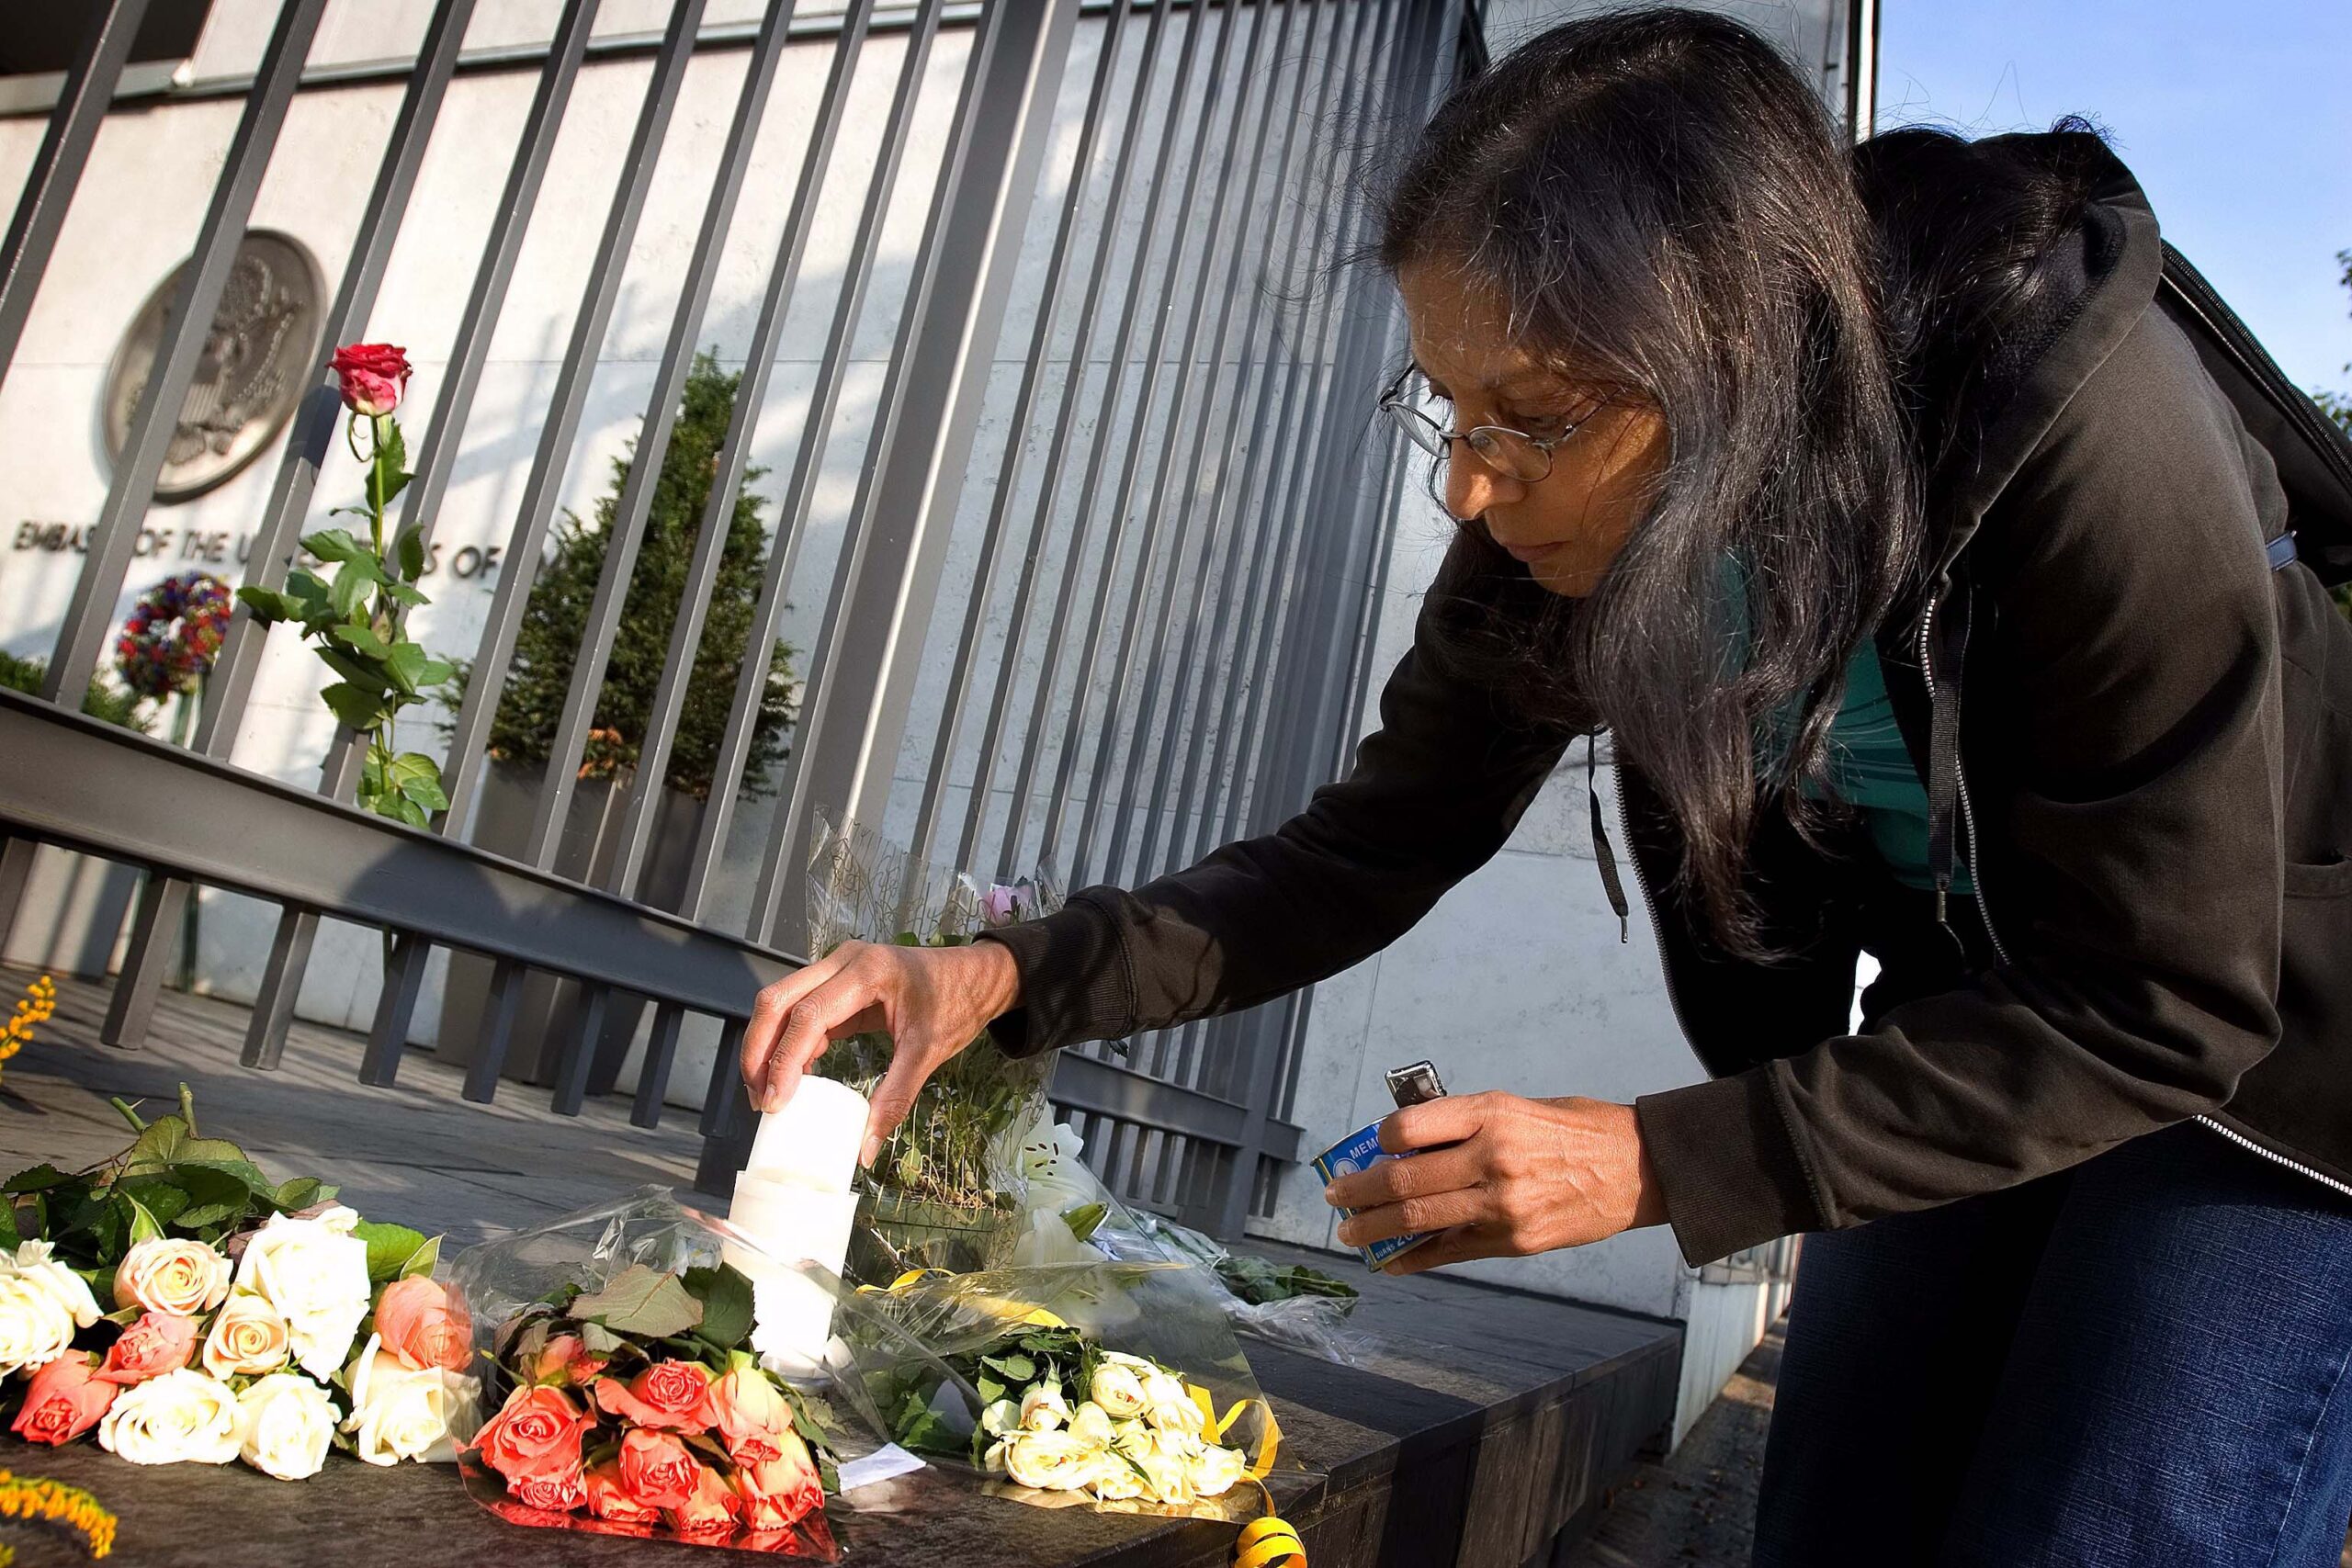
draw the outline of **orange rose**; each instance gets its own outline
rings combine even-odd
[[[96,1364],[89,1356],[69,1354],[49,1362],[31,1374],[22,1406],[11,1429],[24,1440],[59,1445],[73,1440],[96,1426],[120,1391],[117,1383],[99,1378]]]
[[[554,1512],[569,1512],[581,1506],[587,1501],[583,1475],[575,1460],[571,1469],[541,1474],[527,1474],[509,1478],[507,1484],[509,1494],[528,1506]]]
[[[616,1463],[617,1475],[629,1501],[645,1509],[672,1509],[685,1506],[698,1483],[697,1476],[703,1468],[676,1436],[663,1432],[632,1429],[624,1435]]]
[[[719,1378],[709,1391],[713,1422],[729,1454],[741,1465],[774,1461],[782,1453],[775,1438],[793,1430],[791,1407],[778,1386],[756,1366],[742,1366]]]
[[[425,1275],[398,1279],[384,1289],[375,1305],[376,1327],[383,1348],[393,1352],[406,1368],[415,1371],[435,1369],[463,1372],[469,1363],[470,1327],[462,1304],[450,1296],[443,1285]]]
[[[605,1412],[637,1427],[699,1433],[709,1428],[714,1419],[710,1397],[713,1380],[707,1369],[695,1361],[669,1360],[652,1363],[624,1385],[612,1378],[598,1379],[592,1385],[595,1404]]]
[[[96,1375],[109,1382],[127,1386],[186,1367],[196,1351],[199,1327],[193,1318],[169,1315],[148,1311],[123,1331],[107,1351],[104,1366]]]
[[[577,1336],[562,1335],[550,1337],[532,1359],[530,1376],[534,1382],[556,1385],[583,1385],[605,1367],[607,1358],[590,1353]]]
[[[808,1447],[797,1433],[787,1431],[778,1435],[779,1457],[763,1462],[743,1464],[738,1475],[743,1496],[743,1521],[746,1527],[758,1531],[789,1527],[824,1504],[821,1479]]]
[[[579,1472],[581,1435],[594,1423],[562,1390],[517,1385],[497,1415],[477,1435],[476,1447],[483,1461],[512,1482],[516,1477],[558,1475]]]
[[[664,1511],[672,1529],[681,1534],[698,1534],[731,1529],[741,1503],[725,1479],[709,1467],[700,1467],[693,1488],[683,1503]]]
[[[587,1469],[583,1476],[586,1506],[594,1517],[618,1523],[653,1525],[662,1523],[661,1510],[635,1503],[621,1480],[616,1461],[609,1459],[603,1463]]]

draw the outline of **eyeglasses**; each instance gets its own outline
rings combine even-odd
[[[1453,441],[1465,441],[1480,459],[1500,475],[1523,483],[1537,483],[1550,475],[1555,449],[1570,438],[1592,415],[1566,424],[1555,436],[1542,437],[1500,426],[1480,425],[1464,432],[1442,427],[1408,400],[1408,387],[1419,375],[1410,367],[1400,374],[1381,397],[1378,406],[1418,447],[1441,460],[1450,458]]]

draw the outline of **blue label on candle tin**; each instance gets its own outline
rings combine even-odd
[[[1407,1156],[1391,1154],[1381,1147],[1378,1137],[1379,1122],[1374,1122],[1350,1135],[1313,1159],[1314,1167],[1328,1183],[1381,1163]],[[1384,1239],[1356,1248],[1369,1268],[1376,1269],[1431,1237],[1434,1232],[1414,1234]],[[1342,1213],[1352,1215],[1354,1211],[1343,1209]]]

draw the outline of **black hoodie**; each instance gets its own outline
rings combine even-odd
[[[1809,846],[1767,815],[1747,876],[1768,938],[1796,955],[1766,965],[1715,950],[1676,886],[1677,830],[1630,762],[1621,767],[1626,829],[1653,907],[1675,1013],[1713,1081],[1640,1099],[1637,1116],[1684,1256],[1695,1264],[1789,1232],[1845,1226],[2016,1184],[2189,1117],[2352,1198],[2352,632],[2306,569],[2274,570],[2265,542],[2284,533],[2286,503],[2270,458],[2216,387],[2156,290],[2164,258],[2156,223],[2131,175],[2104,151],[2058,135],[1978,144],[1985,177],[2023,152],[2088,169],[2088,191],[2030,300],[1971,362],[1944,430],[1961,434],[1932,463],[1930,594],[1877,637],[1897,716],[1939,818],[1981,896],[1949,902],[1902,887],[1859,845]],[[990,934],[1015,952],[1024,999],[998,1032],[1016,1051],[1115,1036],[1258,1003],[1335,973],[1389,943],[1500,846],[1572,737],[1510,722],[1499,696],[1453,679],[1429,652],[1429,611],[1349,774],[1278,830],[1136,889],[1087,888],[1054,919]],[[1862,1034],[1846,1033],[1857,952],[1881,959]]]

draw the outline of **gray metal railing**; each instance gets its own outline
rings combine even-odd
[[[495,965],[463,1093],[487,1102],[501,1088],[528,976],[565,976],[582,1004],[554,1055],[552,1103],[571,1113],[611,1075],[597,1048],[616,998],[653,1006],[632,1120],[656,1123],[688,1016],[722,1023],[702,1113],[706,1186],[728,1180],[743,1128],[731,1060],[755,988],[797,963],[807,935],[797,891],[818,816],[865,820],[929,856],[1006,874],[1044,861],[1076,880],[1140,880],[1281,819],[1342,765],[1361,707],[1402,468],[1370,396],[1402,345],[1393,304],[1369,276],[1328,272],[1365,233],[1364,161],[1480,53],[1475,9],[1456,0],[1007,0],[978,7],[853,0],[820,36],[789,0],[770,0],[755,29],[703,28],[704,0],[672,5],[543,410],[446,759],[449,810],[419,830],[350,807],[359,749],[340,730],[310,792],[260,777],[230,761],[254,694],[266,629],[236,613],[186,749],[102,728],[74,711],[120,610],[134,545],[254,198],[295,96],[337,80],[304,68],[325,0],[284,0],[199,231],[37,699],[0,693],[0,740],[17,763],[0,803],[0,920],[14,915],[36,843],[61,844],[148,871],[103,1034],[123,1048],[141,1043],[194,886],[229,887],[279,907],[243,1060],[275,1066],[322,918],[379,927],[391,941],[359,1077],[394,1081],[435,950],[483,954]],[[690,62],[714,48],[746,57],[666,333],[523,848],[509,857],[470,843],[498,706]],[[1131,1045],[1065,1054],[1052,1090],[1122,1195],[1231,1233],[1301,1152],[1289,1112],[1305,998]],[[736,394],[607,869],[591,878],[554,869],[683,389],[709,321],[739,200],[753,175],[796,183],[760,291]],[[682,895],[655,908],[645,892],[663,778],[788,314],[813,286],[831,288],[830,322],[799,426]],[[537,72],[429,414],[400,522],[430,534],[441,514],[526,239],[549,217],[542,188],[575,85],[593,64],[596,0],[567,0],[547,45],[501,67]],[[747,919],[721,914],[719,890],[776,643],[803,561],[861,321],[892,309],[897,320],[809,655]],[[398,239],[432,220],[411,199],[455,75],[475,0],[439,0],[420,39],[324,329],[329,343],[401,334],[376,310]],[[0,377],[5,378],[144,6],[108,0],[68,74],[0,252]],[[288,429],[244,580],[282,584],[339,426],[333,378],[321,378]],[[830,51],[809,127],[786,168],[757,145],[784,60],[805,48]],[[865,188],[839,279],[814,285],[803,270],[822,190],[847,179]],[[927,176],[930,198],[900,295],[875,298],[893,197]],[[854,125],[850,90],[885,19],[899,46],[888,109]],[[909,166],[916,123],[928,111],[947,126],[936,170]],[[1058,190],[1047,150],[1076,97],[1075,156]],[[216,808],[158,823],[137,804],[169,793]],[[1096,51],[1082,95],[1063,82],[1081,28]],[[967,29],[962,71],[934,71],[935,43]],[[1018,367],[1018,388],[989,402],[999,366]]]

